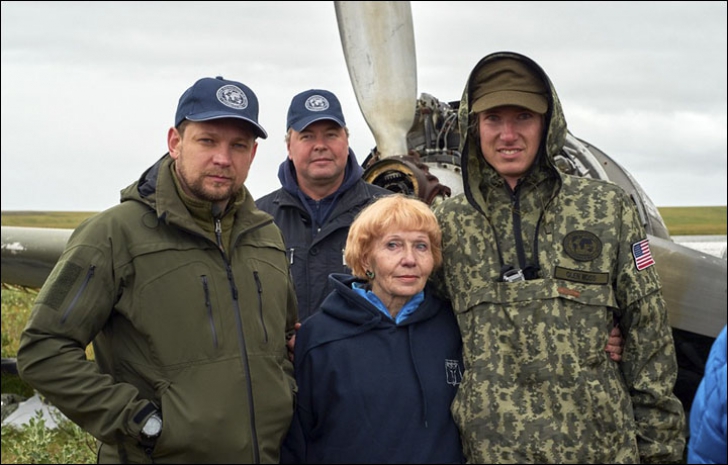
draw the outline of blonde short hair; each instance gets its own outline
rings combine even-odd
[[[393,230],[421,231],[426,233],[430,240],[435,270],[442,264],[441,230],[434,214],[428,205],[418,198],[406,196],[402,194],[392,194],[377,199],[358,214],[351,226],[348,234],[344,256],[346,262],[355,276],[366,279],[365,270],[362,264],[367,257],[371,253],[374,242],[384,234]]]

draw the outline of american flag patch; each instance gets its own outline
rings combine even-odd
[[[650,251],[648,239],[644,239],[632,245],[632,251],[636,266],[638,270],[642,270],[654,264],[654,261]]]

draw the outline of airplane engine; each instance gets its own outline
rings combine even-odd
[[[460,138],[458,133],[456,108],[440,101],[428,94],[422,94],[417,101],[415,115],[412,126],[406,136],[408,154],[382,157],[375,147],[362,164],[365,169],[363,177],[366,181],[388,189],[394,192],[398,192],[419,197],[430,205],[434,205],[451,196],[462,193],[459,144]]]

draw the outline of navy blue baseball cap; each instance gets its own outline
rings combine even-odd
[[[324,120],[330,120],[335,122],[342,127],[346,126],[340,103],[337,97],[331,92],[319,89],[311,89],[300,93],[293,97],[288,111],[287,120],[287,128],[300,132],[313,122]]]
[[[185,120],[198,122],[226,118],[232,118],[241,119],[251,124],[257,136],[263,139],[267,138],[267,133],[258,122],[259,107],[257,97],[251,89],[243,84],[235,81],[226,80],[219,76],[215,78],[201,78],[180,97],[175,118],[175,128]]]

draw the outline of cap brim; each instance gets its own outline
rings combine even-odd
[[[542,94],[519,91],[497,91],[482,96],[473,103],[471,110],[475,113],[502,106],[516,106],[525,108],[539,114],[545,114],[548,108],[548,103],[546,99]]]
[[[210,121],[212,120],[229,118],[238,119],[245,121],[251,124],[256,135],[262,139],[267,139],[267,132],[256,122],[251,119],[239,115],[216,111],[217,112],[209,112],[186,116],[186,119],[195,122]]]
[[[297,132],[303,131],[306,127],[315,122],[324,120],[328,120],[332,121],[336,123],[342,127],[346,127],[345,123],[340,120],[339,119],[329,115],[314,115],[302,119],[292,124],[290,127]]]

